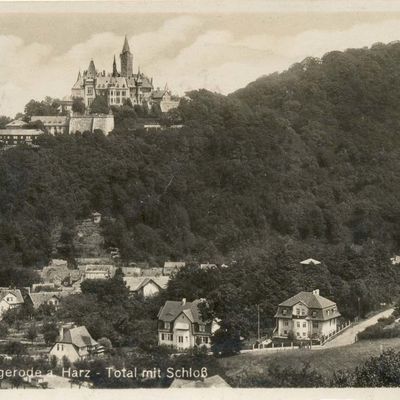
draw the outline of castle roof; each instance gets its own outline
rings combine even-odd
[[[122,51],[122,53],[129,52],[130,54],[130,49],[129,45],[126,34],[125,36],[124,43]]]
[[[97,74],[97,73],[93,59],[90,62],[87,72],[87,76],[90,77],[95,78]]]

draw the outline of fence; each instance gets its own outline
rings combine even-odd
[[[334,338],[335,337],[340,333],[344,331],[345,329],[349,328],[352,324],[352,322],[350,320],[339,327],[333,332],[328,335],[324,336],[321,337],[321,343],[319,344],[323,345]]]

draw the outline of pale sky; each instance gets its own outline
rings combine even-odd
[[[163,1],[146,0],[127,3],[112,2],[64,3],[51,4],[36,2],[28,4],[0,2],[0,114],[14,116],[32,98],[40,100],[46,96],[61,97],[68,95],[79,70],[86,70],[92,57],[97,69],[111,72],[113,56],[117,55],[117,66],[125,34],[127,34],[134,58],[134,71],[140,65],[141,71],[153,78],[156,86],[164,87],[166,81],[173,92],[180,94],[193,89],[203,88],[227,94],[246,85],[260,76],[283,70],[308,56],[321,56],[328,51],[367,46],[377,42],[388,42],[400,39],[400,1],[370,1],[366,5],[359,1],[282,1],[278,2],[262,1]]]

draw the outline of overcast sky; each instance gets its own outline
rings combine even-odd
[[[141,71],[153,78],[156,86],[164,87],[166,81],[173,91],[179,94],[191,89],[204,88],[226,94],[246,85],[260,76],[285,69],[308,56],[321,56],[328,51],[367,46],[377,42],[388,42],[400,39],[400,2],[370,2],[367,6],[358,1],[332,2],[311,1],[279,2],[237,1],[191,2],[161,2],[152,1],[125,3],[48,4],[0,3],[0,114],[15,115],[32,98],[40,100],[45,96],[62,97],[69,94],[79,70],[87,69],[90,59],[93,59],[98,70],[112,71],[113,54],[117,56],[118,64],[124,36],[127,34],[134,57],[134,70],[140,65]]]

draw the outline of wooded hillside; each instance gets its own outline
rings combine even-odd
[[[122,126],[106,138],[101,133],[41,138],[39,150],[21,146],[0,154],[0,278],[4,286],[14,279],[11,271],[45,264],[51,253],[51,231],[56,224],[62,222],[67,249],[71,237],[69,233],[77,220],[88,217],[93,210],[105,215],[103,226],[107,244],[119,247],[124,260],[149,260],[154,263],[179,259],[227,263],[232,267],[212,284],[216,274],[210,273],[204,280],[196,281],[182,273],[168,292],[170,297],[209,297],[215,300],[222,292],[231,300],[250,308],[260,302],[266,314],[271,315],[277,303],[300,290],[321,289],[321,294],[337,301],[345,315],[357,315],[360,297],[362,313],[397,296],[399,292],[400,267],[391,265],[389,258],[400,249],[400,65],[400,44],[378,44],[369,48],[327,53],[322,59],[307,59],[282,73],[263,77],[227,97],[203,90],[192,92],[170,118],[181,118],[185,125],[184,129],[158,132],[132,132]],[[303,267],[298,262],[310,257],[323,261],[320,267]]]

